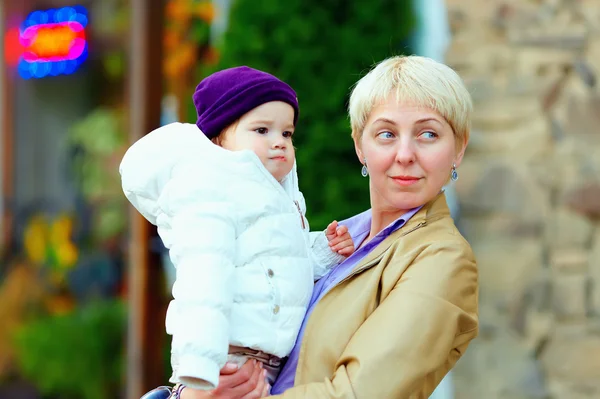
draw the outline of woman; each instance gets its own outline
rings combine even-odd
[[[351,94],[349,110],[356,153],[362,165],[361,175],[369,178],[371,209],[340,223],[347,226],[357,248],[354,254],[317,283],[295,347],[271,391],[274,398],[396,398],[405,399],[427,398],[464,352],[478,331],[478,281],[476,263],[469,245],[454,226],[442,189],[449,179],[458,179],[458,169],[468,142],[472,104],[470,96],[459,76],[448,67],[430,59],[416,56],[402,57],[391,57],[380,63],[357,83]],[[227,366],[223,371],[218,390],[193,398],[259,398],[265,387],[255,364],[248,364],[238,371]],[[184,389],[182,398],[191,398]]]

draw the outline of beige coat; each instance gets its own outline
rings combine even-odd
[[[292,399],[345,398],[372,399],[426,399],[465,351],[469,343],[478,334],[478,273],[475,260],[470,246],[457,230],[450,216],[445,197],[441,194],[415,214],[405,226],[393,233],[356,266],[349,276],[325,295],[315,308],[307,324],[301,348],[294,387],[275,398]]]

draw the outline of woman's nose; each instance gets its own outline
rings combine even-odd
[[[396,156],[396,161],[402,164],[409,164],[415,161],[416,156],[415,152],[414,143],[410,140],[401,140],[398,145]]]

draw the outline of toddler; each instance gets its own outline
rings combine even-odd
[[[305,215],[305,202],[298,186],[294,149],[292,141],[299,111],[297,96],[290,86],[270,74],[247,67],[236,67],[214,73],[200,82],[193,96],[198,118],[196,124],[173,123],[157,129],[136,142],[126,153],[120,166],[123,190],[127,198],[144,217],[156,226],[176,268],[176,278],[166,319],[167,332],[172,335],[171,358],[173,373],[170,381],[177,384],[171,397],[177,398],[184,387],[205,390],[217,388],[220,370],[227,361],[241,365],[251,357],[262,363],[271,385],[279,372],[280,359],[288,355],[293,346],[312,292],[314,282],[355,250],[346,227],[333,222],[323,232],[310,232]]]

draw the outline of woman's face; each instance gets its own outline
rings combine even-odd
[[[368,119],[362,136],[355,144],[357,154],[361,162],[366,162],[370,178],[371,206],[375,209],[386,212],[403,212],[425,204],[434,198],[448,181],[453,164],[460,165],[467,142],[457,145],[453,130],[444,118],[434,110],[396,101],[395,96],[390,96],[387,100],[373,109]]]

